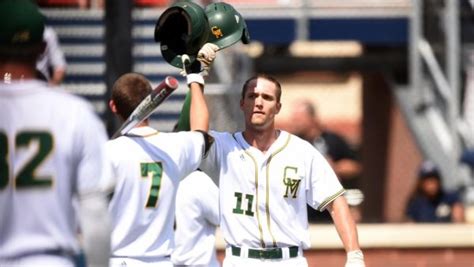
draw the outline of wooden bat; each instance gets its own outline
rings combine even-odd
[[[167,76],[148,96],[143,99],[126,120],[114,134],[111,139],[113,139],[121,135],[125,135],[127,133],[137,125],[149,117],[163,101],[167,98],[177,89],[179,84],[178,80],[171,76]]]

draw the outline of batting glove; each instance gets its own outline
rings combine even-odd
[[[346,267],[365,267],[364,256],[361,250],[355,250],[347,253],[347,260],[345,266]]]
[[[211,43],[205,43],[198,52],[197,59],[198,60],[203,64],[203,69],[208,70],[216,57],[218,49],[220,48],[216,45]]]

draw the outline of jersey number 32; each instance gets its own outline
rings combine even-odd
[[[36,170],[48,156],[52,150],[54,142],[53,137],[50,133],[42,131],[25,131],[17,134],[14,141],[14,150],[27,149],[32,143],[38,143],[37,148],[26,163],[23,166],[16,175],[13,181],[13,186],[18,189],[22,188],[41,187],[51,187],[53,179],[50,176],[40,177],[36,175]],[[9,176],[11,171],[13,171],[9,163],[9,153],[11,153],[9,146],[8,138],[5,133],[0,132],[0,189],[6,188],[9,182]]]

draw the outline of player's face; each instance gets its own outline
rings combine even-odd
[[[274,83],[263,78],[259,78],[250,82],[243,98],[240,103],[241,109],[244,113],[246,128],[251,128],[259,130],[263,130],[269,127],[273,127],[275,115],[279,113],[281,106],[277,99],[277,89]]]

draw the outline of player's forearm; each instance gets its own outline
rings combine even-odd
[[[346,252],[348,252],[360,249],[357,232],[356,225],[353,219],[351,214],[347,203],[344,197],[341,196],[334,200],[328,208],[334,223],[337,231],[343,243]]]
[[[65,69],[61,69],[63,68],[54,70],[50,81],[51,84],[58,85],[63,81],[65,74]]]
[[[79,200],[80,216],[80,220],[83,239],[83,246],[88,264],[88,266],[108,266],[110,251],[110,234],[111,232],[110,221],[107,208],[107,201],[104,193],[91,193],[86,195],[80,196]]]
[[[207,132],[209,129],[209,113],[206,101],[203,92],[204,89],[203,86],[197,83],[191,83],[190,86],[191,97],[190,114],[190,124],[191,130],[201,130]]]

